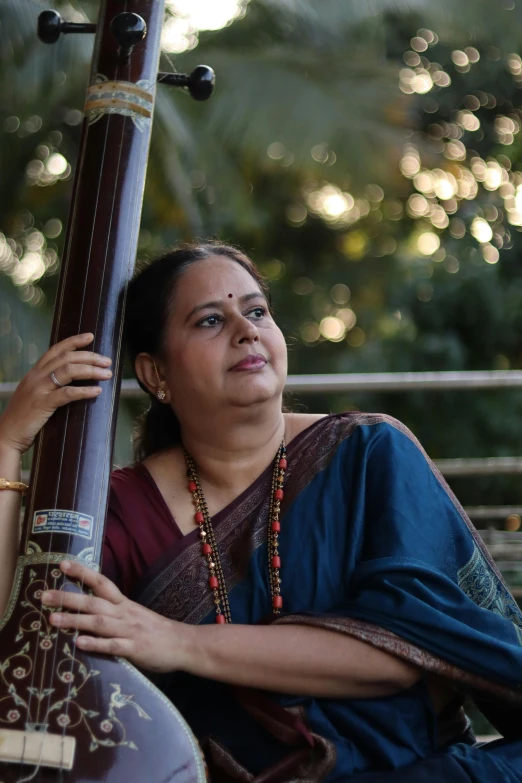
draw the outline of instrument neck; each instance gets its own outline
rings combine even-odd
[[[122,329],[126,287],[134,269],[154,105],[164,3],[158,0],[107,0],[101,6],[97,27],[91,81],[87,91],[83,129],[53,322],[51,345],[76,333],[92,332],[94,336],[93,350],[113,358],[113,379],[104,383],[102,394],[96,399],[72,403],[57,410],[37,438],[22,538],[22,553],[38,556],[43,553],[77,557],[100,566],[122,366]],[[126,56],[109,28],[117,13],[138,12],[147,25],[147,36]]]

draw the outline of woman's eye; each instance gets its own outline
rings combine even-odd
[[[249,315],[255,315],[256,319],[260,319],[266,315],[266,309],[263,307],[257,307],[250,311]]]
[[[198,327],[212,327],[217,325],[221,321],[221,317],[217,315],[208,316],[197,324]]]

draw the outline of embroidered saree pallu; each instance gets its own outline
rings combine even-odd
[[[280,545],[285,613],[274,622],[314,625],[349,635],[415,664],[426,674],[413,687],[390,696],[364,699],[295,697],[236,689],[181,673],[160,677],[160,685],[179,709],[205,747],[213,781],[278,781],[377,782],[454,780],[458,783],[522,783],[522,670],[522,614],[474,528],[443,479],[410,432],[397,421],[382,415],[349,413],[324,417],[288,444],[288,468],[281,517]],[[172,619],[194,624],[214,622],[214,608],[197,531],[176,538],[153,560],[138,586],[129,568],[118,563],[118,551],[124,551],[128,562],[135,562],[156,529],[174,522],[144,465],[118,471],[113,484],[107,534],[107,575],[134,590],[143,604]],[[234,623],[262,623],[270,608],[266,522],[271,474],[270,466],[249,489],[213,518]],[[473,737],[460,705],[468,692],[506,739],[483,748],[473,747]],[[427,681],[432,674],[448,679],[455,687],[455,701],[437,718]]]

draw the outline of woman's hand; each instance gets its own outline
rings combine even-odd
[[[86,380],[107,380],[113,375],[109,367],[112,359],[90,351],[82,350],[94,340],[92,333],[71,336],[53,345],[21,380],[0,419],[0,446],[16,450],[22,454],[30,448],[36,436],[56,409],[72,401],[96,398],[102,390],[100,386],[70,386],[71,381]],[[50,377],[52,372],[63,388],[58,387]]]
[[[90,652],[121,656],[142,669],[157,672],[173,671],[181,668],[188,649],[187,645],[190,634],[190,626],[166,618],[126,598],[109,579],[76,562],[63,561],[59,567],[71,579],[94,591],[94,596],[62,591],[48,591],[43,594],[41,603],[69,611],[51,613],[51,623],[58,628],[77,629],[80,633],[76,640],[78,648]]]

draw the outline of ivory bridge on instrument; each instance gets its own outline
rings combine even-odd
[[[76,744],[76,739],[71,736],[34,731],[27,731],[8,729],[0,729],[0,763],[21,763],[43,767],[49,767],[66,770],[72,770]]]

